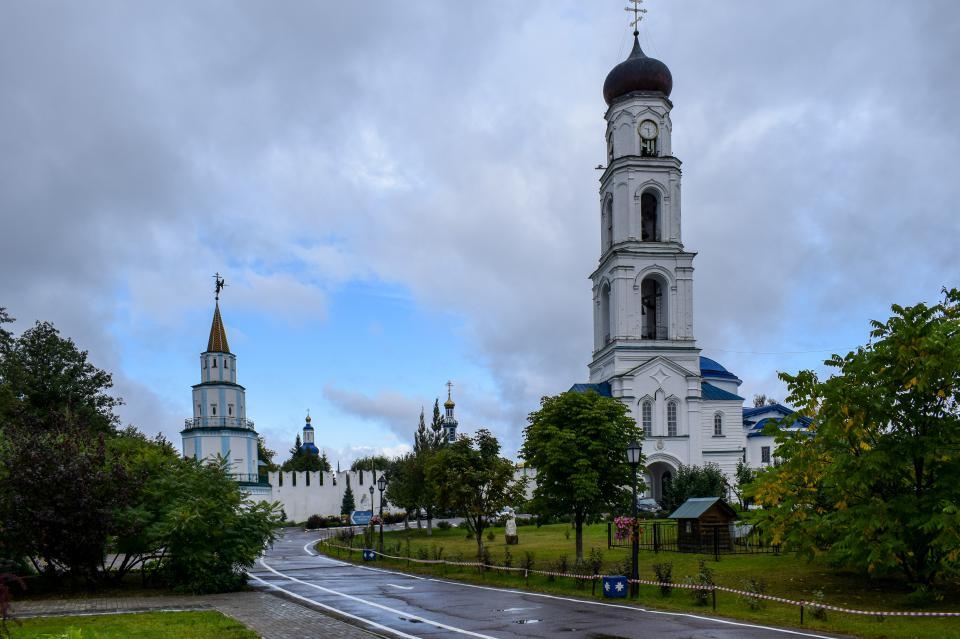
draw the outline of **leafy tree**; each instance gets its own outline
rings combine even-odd
[[[663,506],[665,510],[672,512],[690,498],[715,497],[726,497],[728,490],[728,483],[726,477],[718,465],[708,462],[705,466],[687,465],[681,465],[670,481],[663,497]]]
[[[912,583],[928,586],[960,575],[960,416],[960,290],[952,289],[936,305],[892,306],[893,315],[885,322],[871,321],[870,342],[844,356],[834,355],[824,363],[836,372],[823,381],[812,371],[781,375],[800,414],[814,419],[809,433],[779,433],[777,453],[783,464],[760,473],[752,493],[764,508],[757,517],[775,539],[806,555],[824,554],[836,564],[878,576],[901,573]]]
[[[489,519],[505,506],[517,503],[523,499],[523,484],[513,480],[515,463],[500,456],[500,442],[488,431],[480,428],[472,438],[462,437],[454,443],[449,443],[432,456],[427,465],[427,480],[437,488],[439,504],[460,514],[468,523],[476,538],[478,558],[482,560],[484,552],[483,533],[488,526]]]
[[[389,481],[387,486],[386,497],[390,502],[399,506],[409,513],[416,513],[421,506],[420,500],[422,496],[422,486],[424,482],[423,469],[418,463],[418,459],[414,453],[409,453],[397,459],[391,464],[388,475]],[[405,527],[408,527],[408,520],[404,519]]]
[[[273,462],[276,452],[268,448],[262,435],[258,435],[257,443],[258,451],[258,460],[263,462],[267,465],[262,467],[262,472],[278,471],[279,466]]]
[[[418,428],[414,436],[414,456],[407,467],[408,475],[411,479],[410,489],[416,493],[414,500],[423,511],[427,520],[427,535],[432,537],[432,522],[437,505],[437,498],[435,486],[427,480],[426,469],[433,456],[443,445],[442,431],[438,425],[442,423],[439,407],[439,400],[435,399],[434,416],[431,426],[427,428],[423,408],[419,417]],[[419,527],[419,516],[417,522]]]
[[[627,407],[617,399],[601,396],[593,391],[585,393],[566,392],[556,396],[541,398],[540,410],[530,413],[520,456],[537,469],[537,485],[533,494],[533,508],[543,514],[572,513],[576,534],[576,558],[583,561],[583,526],[589,516],[611,511],[629,502],[632,471],[626,457],[626,449],[631,440],[642,441],[643,432],[629,415]]]
[[[349,515],[356,510],[354,494],[351,487],[348,485],[342,499],[341,510],[341,515]]]
[[[110,374],[93,366],[87,359],[87,352],[79,350],[72,340],[61,337],[53,325],[47,322],[38,322],[15,339],[5,329],[0,340],[0,394],[8,399],[0,402],[0,423],[20,422],[36,429],[59,429],[63,421],[55,416],[71,415],[68,420],[96,432],[111,433],[118,421],[112,410],[123,402],[108,394],[113,382]],[[5,311],[0,316],[0,326],[10,320]]]
[[[435,402],[432,413],[431,429],[432,443],[432,448],[436,449],[443,445],[445,441],[443,437],[443,417],[440,409],[439,398],[435,398]]]
[[[351,466],[351,471],[385,471],[390,468],[392,463],[390,459],[383,455],[373,455],[360,458],[354,461]]]
[[[735,477],[736,485],[732,489],[737,498],[740,505],[741,509],[745,509],[750,501],[746,496],[746,492],[749,485],[753,482],[756,477],[756,472],[752,469],[740,458],[735,471]]]
[[[246,499],[236,483],[230,479],[228,459],[219,458],[214,462],[205,464],[193,459],[180,460],[177,473],[157,477],[157,487],[179,496],[155,529],[162,542],[163,573],[177,589],[197,593],[223,592],[238,589],[246,583],[246,572],[262,552],[265,545],[276,540],[281,517],[278,503],[254,502]]]
[[[320,454],[302,448],[302,446],[299,434],[297,434],[294,447],[290,449],[290,458],[281,465],[280,469],[285,472],[331,472],[331,467],[329,461],[324,453]]]
[[[43,427],[34,427],[35,418],[28,417],[23,427],[5,428],[0,453],[0,465],[13,471],[5,474],[0,489],[0,531],[3,553],[13,558],[28,557],[37,569],[51,576],[64,573],[90,581],[97,581],[100,575],[109,537],[114,530],[115,512],[128,502],[132,482],[122,466],[106,464],[105,434],[90,432],[88,425],[66,415],[54,415],[43,420]]]

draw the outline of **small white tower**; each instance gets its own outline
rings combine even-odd
[[[300,449],[301,452],[305,452],[316,456],[319,455],[319,450],[315,443],[314,432],[314,428],[311,423],[311,417],[308,411],[302,433],[302,441]]]
[[[193,386],[193,417],[186,419],[184,428],[181,432],[183,456],[201,459],[211,459],[219,455],[229,460],[231,473],[237,481],[246,484],[258,484],[258,460],[257,433],[254,429],[254,423],[246,418],[245,388],[237,383],[236,357],[230,350],[219,307],[219,294],[225,284],[217,273],[215,308],[206,350],[200,356],[201,382]]]
[[[445,442],[452,442],[456,441],[456,432],[458,423],[454,415],[455,403],[452,399],[452,382],[447,381],[448,393],[448,398],[444,404],[445,410],[443,421],[443,438]]]

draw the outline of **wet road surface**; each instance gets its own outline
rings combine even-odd
[[[370,566],[357,566],[314,554],[312,547],[319,534],[289,531],[268,551],[251,572],[251,585],[276,592],[337,615],[383,636],[412,638],[467,637],[502,639],[517,637],[548,637],[606,639],[632,638],[695,639],[739,639],[825,637],[830,635],[762,626],[699,615],[654,611],[621,604],[523,592],[403,574]]]

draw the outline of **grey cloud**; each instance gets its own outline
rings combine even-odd
[[[515,446],[526,415],[542,396],[584,379],[591,346],[589,273],[597,260],[599,225],[595,165],[603,161],[602,78],[627,50],[622,11],[573,2],[416,3],[379,9],[375,21],[364,4],[335,2],[98,4],[7,2],[0,10],[0,131],[1,299],[18,317],[51,319],[107,366],[119,367],[121,353],[108,326],[124,314],[156,321],[161,341],[205,295],[206,277],[226,264],[247,281],[281,296],[300,296],[322,314],[327,293],[350,280],[380,280],[403,285],[423,304],[463,315],[472,358],[499,384],[495,396],[464,397],[458,408],[474,422],[491,426]],[[866,334],[866,318],[883,316],[890,302],[934,297],[941,285],[956,283],[957,186],[960,138],[953,112],[960,86],[951,66],[960,55],[960,7],[946,0],[911,5],[867,2],[787,4],[745,0],[738,2],[650,3],[642,44],[674,71],[674,150],[684,162],[684,240],[696,258],[696,325],[699,343],[745,378],[745,393],[769,390],[778,367],[816,366],[822,356],[753,357],[724,351],[811,350]],[[404,388],[394,397],[351,396],[330,385],[328,399],[350,412],[362,411],[407,438],[412,424]],[[132,385],[126,393],[129,415],[147,415],[165,402]]]

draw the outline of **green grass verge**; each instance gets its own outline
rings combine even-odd
[[[8,627],[13,639],[176,639],[187,637],[194,639],[257,639],[258,635],[238,622],[215,611],[185,612],[159,612],[73,617],[51,617],[27,619],[20,624],[9,622]]]
[[[672,563],[673,581],[677,583],[697,574],[699,559],[706,559],[718,585],[742,589],[747,579],[760,579],[766,583],[766,594],[798,600],[813,600],[815,591],[823,591],[826,604],[864,610],[905,611],[960,611],[960,589],[955,588],[945,593],[942,601],[919,608],[906,585],[898,582],[871,580],[857,574],[837,572],[820,561],[809,562],[791,555],[728,555],[715,562],[711,557],[670,552],[656,554],[649,551],[640,551],[640,578],[654,580],[653,563]],[[826,620],[812,619],[808,610],[804,620],[804,628],[877,639],[910,639],[960,637],[960,618],[879,618],[828,612]],[[756,611],[738,595],[717,592],[717,611],[696,605],[688,591],[674,589],[670,596],[662,597],[656,587],[641,586],[637,605],[665,610],[701,613],[779,626],[799,627],[799,608],[769,601]],[[508,546],[503,542],[503,528],[494,528],[494,541],[486,541],[494,564],[504,564],[506,549],[512,554],[512,566],[520,566],[525,551],[533,552],[537,570],[555,570],[561,556],[566,556],[571,567],[575,556],[574,534],[567,524],[519,528],[520,545]],[[474,569],[424,565],[393,560],[380,560],[381,566],[475,583],[587,598],[600,598],[599,588],[592,594],[590,582],[579,586],[571,579],[531,576],[526,584],[521,575],[491,571],[481,574]],[[443,559],[475,561],[476,542],[466,538],[465,531],[454,528],[450,530],[435,529],[431,538],[423,529],[385,533],[385,553],[406,556],[408,544],[411,557],[434,558],[439,554]],[[617,568],[630,558],[628,549],[607,549],[606,523],[586,527],[584,538],[585,556],[594,547],[603,552],[605,574],[620,574]],[[338,554],[318,544],[318,551],[360,563],[360,552]]]

